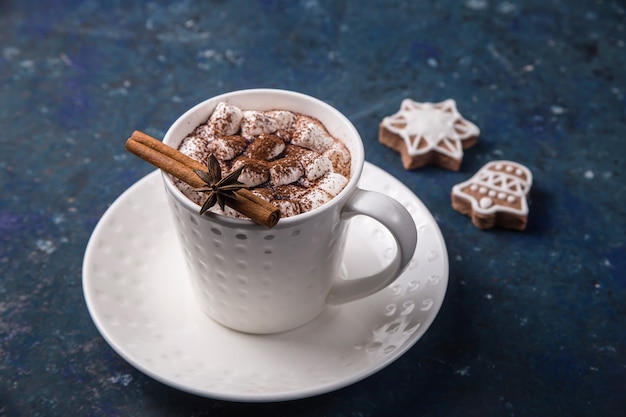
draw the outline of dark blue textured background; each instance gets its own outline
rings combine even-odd
[[[626,278],[624,157],[626,145],[626,5],[620,0],[465,0],[413,1],[303,0],[131,2],[0,0],[0,318],[0,416],[205,416],[238,415],[363,416],[623,416],[626,412]],[[81,265],[86,243],[99,218],[118,195],[153,168],[124,152],[124,141],[135,128],[161,138],[170,124],[190,106],[217,93],[252,87],[275,87],[302,91],[331,103],[351,119],[364,138],[367,159],[405,182],[435,215],[448,245],[451,283],[442,309],[430,330],[408,353],[379,373],[353,386],[314,398],[275,404],[238,404],[205,399],[174,390],[140,373],[114,353],[92,325],[82,297]],[[466,152],[460,173],[432,167],[406,173],[397,154],[377,143],[378,121],[396,111],[405,96],[422,102],[456,98],[460,111],[483,130],[478,144]],[[492,159],[510,159],[527,165],[534,174],[528,230],[520,233],[502,230],[480,231],[450,207],[450,189]]]

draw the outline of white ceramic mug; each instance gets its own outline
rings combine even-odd
[[[217,104],[224,101],[246,110],[284,109],[318,118],[333,136],[346,144],[352,156],[351,174],[348,184],[336,197],[318,208],[292,217],[282,218],[274,228],[269,229],[247,220],[209,213],[198,215],[200,207],[184,196],[167,174],[163,175],[169,201],[196,295],[201,307],[212,319],[232,329],[252,333],[272,333],[290,330],[313,320],[329,305],[337,305],[368,296],[385,288],[397,278],[412,258],[417,245],[417,232],[411,216],[399,202],[383,194],[363,190],[357,187],[364,163],[364,150],[360,136],[350,121],[333,107],[315,98],[296,92],[268,89],[254,89],[227,93],[204,101],[183,114],[167,131],[163,142],[175,148],[197,126],[205,122]],[[342,260],[348,220],[355,215],[370,216],[384,225],[394,237],[398,247],[396,259],[382,270],[366,277],[342,277]]]

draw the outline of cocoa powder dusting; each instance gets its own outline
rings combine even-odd
[[[218,158],[224,174],[245,164],[240,180],[244,178],[254,184],[251,189],[253,193],[280,208],[282,216],[287,217],[313,209],[334,197],[317,186],[324,179],[325,175],[310,181],[305,174],[307,166],[315,166],[314,162],[319,158],[328,158],[332,164],[331,172],[350,178],[350,154],[344,144],[333,138],[333,145],[323,153],[290,143],[295,134],[301,135],[305,133],[296,129],[311,130],[307,123],[297,123],[298,117],[309,123],[313,121],[321,126],[325,132],[325,127],[314,118],[293,113],[295,119],[287,126],[283,126],[278,132],[278,127],[274,127],[274,133],[267,133],[268,125],[262,125],[272,111],[264,113],[257,113],[248,120],[248,130],[267,130],[253,137],[246,136],[241,130],[235,135],[214,134],[231,126],[234,120],[232,114],[224,114],[223,118],[214,120],[210,118],[208,122],[198,126],[181,144],[178,150],[191,153],[196,157],[202,155],[202,160],[210,151]],[[200,143],[208,143],[206,150],[192,150]],[[278,126],[273,120],[273,126]]]

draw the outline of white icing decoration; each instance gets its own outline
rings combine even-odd
[[[484,194],[487,192],[487,188],[485,187],[480,187],[479,192],[479,193]]]
[[[468,180],[455,185],[452,190],[453,195],[458,196],[471,201],[473,210],[483,214],[490,214],[498,211],[511,213],[524,216],[528,214],[528,207],[526,197],[532,185],[532,175],[529,169],[522,165],[511,161],[491,161],[484,166]],[[515,202],[519,199],[520,202],[519,207],[510,207],[496,204],[489,198],[483,197],[479,200],[464,191],[467,188],[475,192],[477,186],[480,192],[483,188],[497,192],[499,199],[505,199],[511,204]],[[489,199],[489,205],[486,205]]]
[[[439,103],[419,103],[409,99],[402,100],[400,111],[383,119],[381,123],[383,127],[389,131],[402,137],[406,145],[407,151],[410,155],[422,155],[434,150],[455,159],[461,159],[463,155],[462,141],[479,135],[480,131],[476,125],[462,117],[456,107],[456,103],[452,98]]]
[[[488,193],[489,197],[495,197],[497,193],[493,190],[490,190]]]

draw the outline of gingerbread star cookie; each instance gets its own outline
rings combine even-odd
[[[430,164],[435,164],[454,171],[459,171],[463,156],[463,150],[472,146],[477,142],[480,131],[476,125],[462,117],[458,111],[454,99],[449,99],[439,103],[420,103],[406,98],[401,104],[400,110],[396,113],[383,119],[379,127],[379,142],[395,150],[401,154],[402,162],[405,169],[410,170]]]
[[[528,211],[527,196],[532,185],[532,174],[528,168],[518,163],[510,161],[492,161],[483,166],[475,175],[468,180],[454,186],[451,193],[452,207],[456,210],[470,217],[474,225],[480,229],[487,229],[497,226],[518,230],[524,230],[527,223]]]

